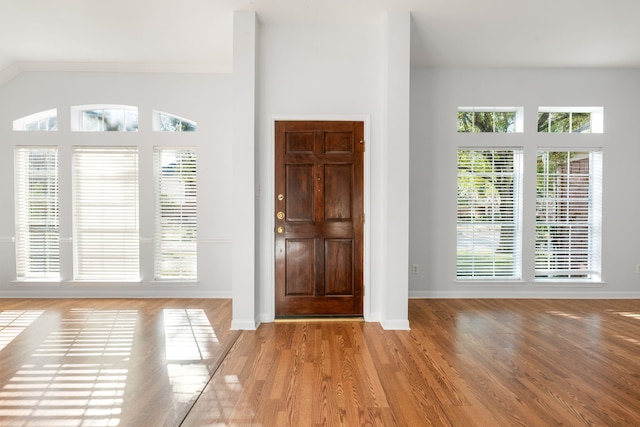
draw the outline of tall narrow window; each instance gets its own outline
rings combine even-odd
[[[82,281],[138,281],[140,277],[139,270],[138,153],[136,147],[74,147],[73,167],[74,217],[74,237],[75,279]]]
[[[154,159],[156,182],[155,237],[155,275],[157,280],[178,279],[196,280],[197,276],[197,229],[196,176],[196,154],[194,149],[188,148],[170,148],[156,147],[154,151]]]
[[[601,256],[602,164],[602,154],[601,150],[585,151],[549,151],[539,150],[537,156],[536,244],[535,272],[536,278],[559,279],[600,280]]]
[[[515,280],[521,278],[521,221],[522,153],[521,149],[459,149],[458,154],[457,203],[457,279],[508,279]]]
[[[50,280],[58,280],[60,275],[59,224],[58,169],[58,150],[54,147],[16,147],[15,152],[16,196],[16,275],[19,280],[39,279]]]

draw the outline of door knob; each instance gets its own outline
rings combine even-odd
[[[285,230],[283,226],[279,226],[277,229],[277,233],[279,234],[283,234]]]

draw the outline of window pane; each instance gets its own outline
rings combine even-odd
[[[458,132],[473,132],[473,112],[465,111],[458,111]]]
[[[549,126],[550,113],[546,112],[539,112],[538,115],[538,132],[549,132],[549,130],[550,124]]]
[[[128,110],[124,110],[125,114],[125,123],[124,130],[128,132],[138,131],[138,114],[137,110],[136,110],[126,109]]]
[[[105,131],[122,131],[125,129],[124,124],[124,118],[125,114],[124,110],[112,109],[102,110],[104,127],[102,130]]]
[[[58,170],[58,153],[57,148],[40,147],[19,147],[15,149],[16,172],[16,265],[17,279],[59,279],[60,268],[59,231]]]
[[[495,112],[495,132],[515,132],[515,128],[516,114],[515,112]]]
[[[569,132],[570,128],[570,113],[561,113],[555,112],[550,114],[550,132]]]
[[[474,132],[494,132],[494,127],[493,112],[475,112],[474,119]]]
[[[575,133],[591,133],[591,113],[572,113],[572,127],[571,131]]]

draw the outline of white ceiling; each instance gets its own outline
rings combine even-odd
[[[412,12],[412,63],[419,66],[534,67],[640,67],[640,0],[298,0],[55,0],[1,0],[0,5],[0,71],[19,66],[43,69],[90,67],[96,69],[155,70],[205,72],[230,70],[232,55],[232,23],[234,10],[254,10],[263,24],[347,24],[357,26],[379,21],[384,11],[390,9],[408,10]]]

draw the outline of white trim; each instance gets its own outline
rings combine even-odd
[[[224,239],[206,238],[202,238],[204,239],[199,239],[197,240],[198,244],[214,244],[221,245],[232,244],[232,240],[230,239]]]
[[[171,279],[169,280],[152,280],[148,282],[150,285],[162,287],[165,286],[179,286],[182,288],[188,287],[189,288],[195,288],[199,286],[200,282],[199,280],[187,280]]]
[[[36,279],[18,279],[11,282],[17,287],[39,287],[43,286],[48,287],[60,287],[63,282],[59,279],[52,280]]]
[[[383,329],[388,330],[410,330],[409,320],[405,319],[398,319],[396,320],[383,320],[381,323]]]
[[[232,320],[230,328],[230,330],[256,330],[259,324],[259,323],[255,322],[247,321]]]
[[[60,299],[69,298],[105,298],[160,299],[165,298],[188,299],[196,298],[205,299],[232,299],[231,291],[206,291],[200,290],[196,292],[186,292],[182,289],[173,289],[173,290],[158,288],[154,288],[154,294],[150,295],[148,289],[134,288],[123,292],[123,288],[118,288],[118,295],[114,294],[113,289],[106,287],[98,289],[49,287],[45,286],[40,287],[36,286],[30,287],[17,287],[14,289],[4,289],[0,298],[0,302],[2,299],[23,298],[33,298],[37,299],[50,298]]]
[[[178,73],[201,74],[229,74],[233,72],[233,68],[231,64],[211,64],[180,62],[181,63],[129,63],[107,62],[16,62],[3,69],[0,70],[0,87],[24,72],[82,72],[131,73]]]
[[[267,213],[262,213],[270,218],[269,230],[273,230],[275,226],[275,217],[270,214],[275,208],[275,180],[275,121],[363,121],[365,146],[364,159],[364,213],[365,217],[363,251],[364,249],[363,266],[363,315],[365,322],[378,321],[380,319],[373,319],[371,313],[371,282],[370,278],[371,236],[370,204],[371,160],[371,116],[366,114],[325,115],[321,114],[272,114],[270,120],[270,135],[268,147],[267,188],[262,191],[263,195],[267,197],[268,209]],[[275,234],[270,231],[269,252],[269,276],[263,287],[263,298],[268,301],[268,311],[260,315],[262,322],[273,322],[275,318],[275,271],[274,267],[275,253]]]
[[[575,290],[567,289],[557,289],[553,291],[548,287],[544,292],[539,289],[529,290],[509,290],[502,288],[490,291],[486,288],[475,290],[465,290],[437,291],[409,291],[409,299],[606,299],[640,299],[640,291],[626,291],[622,292],[612,291],[603,291],[598,288],[590,288],[594,290],[592,291],[585,288],[584,292],[577,294]]]
[[[119,281],[97,280],[71,280],[67,282],[73,286],[81,286],[92,287],[98,286],[117,287],[140,287],[142,284],[142,280],[138,281]]]

